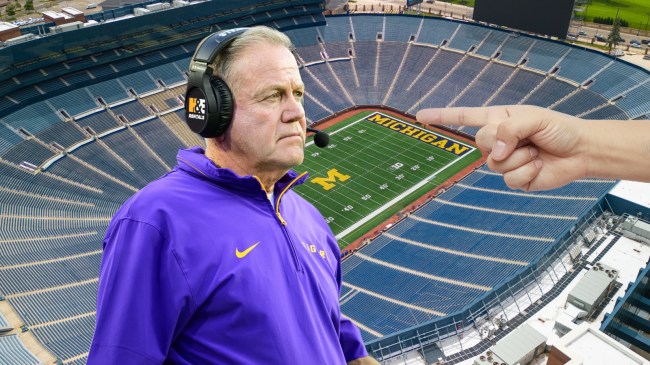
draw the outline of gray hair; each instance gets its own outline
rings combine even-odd
[[[295,49],[289,37],[277,30],[266,26],[254,26],[249,29],[237,37],[218,54],[211,66],[214,71],[213,75],[221,77],[229,86],[234,91],[238,81],[233,73],[233,65],[241,54],[248,48],[261,43],[286,47],[293,54]]]

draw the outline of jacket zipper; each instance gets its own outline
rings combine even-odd
[[[282,225],[282,229],[284,233],[288,240],[290,248],[291,248],[294,260],[296,266],[296,270],[299,272],[303,271],[297,254],[295,246],[291,237],[286,227],[286,225]]]
[[[294,260],[295,265],[298,272],[302,272],[303,271],[299,260],[295,246],[291,237],[287,229],[287,222],[284,220],[279,211],[281,198],[300,178],[306,174],[306,172],[299,175],[286,186],[279,195],[276,199],[274,212],[280,223],[284,234],[288,242],[291,249]]]
[[[286,227],[287,223],[281,215],[279,210],[280,204],[281,199],[286,192],[303,176],[308,172],[303,172],[291,181],[282,191],[277,197],[275,202],[269,202],[272,210],[279,222],[280,222],[281,228],[285,236],[290,247],[296,269],[299,273],[303,271],[299,260],[295,246],[291,237]],[[266,189],[263,183],[257,176],[253,175],[257,179],[260,184],[261,189],[266,193]]]
[[[282,218],[280,214],[276,214],[276,212],[273,206],[273,202],[267,200],[269,203],[272,211],[276,218],[279,222],[281,228],[290,248],[294,263],[297,272],[303,272],[302,268],[298,258],[297,252],[295,246],[286,226],[287,226],[286,221]],[[279,199],[278,202],[279,205]]]

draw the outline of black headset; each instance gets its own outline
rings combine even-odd
[[[216,32],[205,38],[200,42],[192,58],[189,68],[189,76],[185,98],[185,120],[192,131],[206,138],[212,138],[222,135],[227,129],[232,119],[233,113],[233,96],[230,89],[223,79],[217,76],[213,76],[214,71],[211,65],[215,60],[218,54],[240,35],[250,28],[235,28]]]

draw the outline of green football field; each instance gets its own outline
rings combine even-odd
[[[372,229],[482,156],[480,151],[474,147],[451,137],[410,124],[396,117],[376,112],[365,111],[358,114],[326,130],[330,135],[330,144],[325,148],[319,148],[308,141],[305,151],[305,161],[296,170],[310,172],[309,178],[303,185],[296,187],[296,191],[316,206],[324,216],[339,241],[339,246],[343,248]]]

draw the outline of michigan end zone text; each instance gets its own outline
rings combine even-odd
[[[457,141],[449,139],[449,138],[404,122],[378,112],[368,115],[365,120],[401,133],[422,142],[427,143],[442,150],[452,153],[457,156],[463,156],[473,150],[473,148]]]

